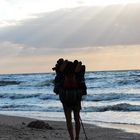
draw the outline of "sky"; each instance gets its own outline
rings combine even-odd
[[[39,0],[41,1],[35,0],[0,0],[0,19],[1,21],[0,26],[6,26],[11,24],[16,24],[16,21],[19,21],[25,19],[31,18],[35,18],[37,13],[41,13],[53,11],[64,8],[72,8],[81,6],[98,5],[102,6],[111,4],[115,4],[122,3],[120,4],[134,3],[134,2],[138,3],[140,1],[138,0]],[[9,22],[7,21],[11,21]],[[11,22],[12,21],[12,23]]]
[[[117,70],[140,69],[139,61],[140,57],[140,43],[139,39],[140,33],[139,25],[140,19],[140,0],[38,0],[0,0],[0,73],[29,73],[52,72],[51,68],[54,66],[57,60],[62,57],[65,59],[73,60],[77,59],[83,62],[86,66],[87,71],[106,70]]]

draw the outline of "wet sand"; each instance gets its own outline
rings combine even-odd
[[[39,129],[31,128],[27,127],[28,123],[36,119],[25,118],[23,117],[18,117],[10,116],[0,115],[0,140],[69,140],[69,136],[67,131],[65,122],[53,121],[44,121],[47,123],[53,128],[51,129]],[[100,127],[95,125],[85,124],[84,123],[85,130],[89,140],[140,140],[140,134],[136,133],[134,133],[126,132],[122,130],[111,128]],[[82,127],[81,126],[80,139],[81,140],[86,140],[83,131]],[[135,128],[135,125],[130,126]],[[121,124],[120,127],[121,129]]]

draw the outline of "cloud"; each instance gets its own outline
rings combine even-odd
[[[65,9],[52,12],[44,14],[38,14],[38,18],[22,21],[19,25],[10,27],[0,28],[0,42],[10,42],[9,46],[12,44],[19,44],[16,47],[18,54],[20,51],[20,55],[28,55],[26,54],[32,55],[60,53],[60,52],[64,53],[68,53],[73,51],[73,49],[78,49],[90,47],[108,46],[123,45],[129,45],[140,44],[139,35],[140,37],[140,30],[139,26],[140,20],[140,4],[130,4],[126,5],[118,5],[102,7],[82,7],[70,9]],[[24,46],[22,49],[19,47]],[[14,50],[12,46],[12,50]]]
[[[9,42],[5,41],[6,42],[0,42],[0,57],[2,58],[7,57],[5,58],[9,57],[18,56],[18,55],[21,51],[23,48],[23,46],[22,45]]]

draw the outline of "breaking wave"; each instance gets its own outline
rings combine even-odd
[[[123,94],[119,93],[111,93],[113,94],[109,93],[111,94],[99,94],[87,95],[86,100],[87,101],[104,101],[119,100],[125,100],[136,101],[140,101],[140,94],[125,94],[121,93]]]
[[[13,85],[19,85],[21,83],[18,81],[10,81],[6,80],[8,81],[3,80],[1,81],[0,82],[0,86],[4,86]]]
[[[140,111],[140,105],[133,105],[125,103],[120,103],[122,104],[110,105],[106,106],[94,107],[95,106],[88,107],[84,107],[82,110],[82,112],[104,112],[109,111],[128,112],[132,111],[131,112],[135,111],[136,112]],[[10,110],[19,111],[36,111],[51,112],[63,112],[63,111],[62,107],[49,107],[45,106],[45,107],[34,105],[3,105],[5,106],[0,106],[0,110],[3,111],[12,111]]]
[[[113,111],[119,111],[125,112],[129,111],[127,112],[132,111],[140,111],[140,105],[133,105],[125,103],[121,103],[121,104],[112,105],[97,107],[93,107],[83,108],[83,112],[98,112]]]
[[[0,94],[0,98],[7,98],[15,100],[18,99],[22,99],[33,98],[37,98],[43,100],[58,100],[58,96],[57,96],[54,94],[45,94],[41,93],[31,94],[18,94],[12,93],[14,94],[11,93],[9,94]]]

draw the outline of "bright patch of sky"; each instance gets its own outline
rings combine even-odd
[[[124,4],[133,2],[140,2],[140,0],[0,0],[0,27],[10,25],[16,25],[17,22],[24,19],[31,18],[35,18],[36,16],[36,14],[45,12],[54,11],[63,8],[71,8],[80,6],[93,5],[102,5],[115,4],[119,3]]]

